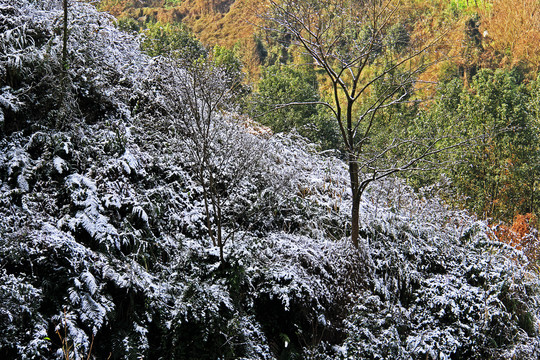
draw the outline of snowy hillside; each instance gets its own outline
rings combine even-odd
[[[139,51],[139,40],[116,30],[113,19],[83,2],[71,2],[68,76],[62,76],[62,15],[60,3],[34,0],[0,0],[0,359],[61,359],[67,351],[70,359],[228,359],[314,358],[326,359],[536,359],[540,357],[538,276],[527,268],[527,259],[518,251],[493,239],[486,225],[463,212],[450,210],[435,198],[415,194],[400,181],[390,180],[371,186],[361,203],[361,249],[352,248],[347,238],[350,198],[346,165],[331,154],[319,154],[314,147],[294,135],[270,135],[224,104],[204,102],[228,80],[219,68],[202,68],[203,73],[191,73],[169,58],[150,58]],[[198,115],[213,120],[202,138],[194,137]],[[218,232],[223,236],[221,248],[216,241]]]

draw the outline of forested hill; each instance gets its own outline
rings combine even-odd
[[[107,11],[121,19],[131,19],[136,26],[144,29],[147,25],[158,22],[164,25],[170,23],[183,23],[189,26],[202,42],[208,45],[219,45],[231,47],[236,44],[253,45],[253,37],[257,29],[254,24],[258,23],[257,16],[265,2],[246,0],[214,0],[210,1],[198,0],[146,0],[134,2],[130,1],[106,0],[99,2],[102,9]]]
[[[276,135],[242,114],[232,99],[243,94],[230,92],[231,72],[217,62],[148,55],[140,50],[139,39],[116,29],[113,18],[85,2],[70,1],[68,52],[63,59],[62,6],[56,2],[25,0],[0,0],[0,358],[5,359],[436,359],[539,359],[539,276],[523,252],[498,240],[487,224],[464,211],[451,210],[429,189],[415,193],[403,180],[390,178],[369,186],[360,203],[360,247],[349,244],[351,198],[347,165],[338,158],[294,133]]]

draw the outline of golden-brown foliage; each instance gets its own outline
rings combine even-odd
[[[500,240],[518,249],[523,251],[530,261],[532,265],[538,267],[538,261],[540,261],[540,241],[537,230],[538,222],[538,218],[533,214],[528,213],[524,215],[519,214],[515,216],[512,226],[498,225],[493,228],[496,237]]]
[[[257,14],[264,2],[248,0],[116,0],[101,0],[100,8],[118,17],[130,17],[140,22],[157,21],[164,23],[181,21],[190,27],[201,41],[208,45],[221,45],[229,48],[246,39],[252,39],[255,29],[253,25],[257,22]]]
[[[491,8],[483,8],[482,15],[484,19],[482,27],[484,35],[487,37],[488,45],[501,55],[502,65],[507,65],[512,66],[524,61],[533,65],[536,72],[540,65],[540,2],[536,0],[494,0]]]

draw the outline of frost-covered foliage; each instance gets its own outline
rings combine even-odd
[[[138,50],[139,46],[135,39],[116,30],[112,25],[113,18],[104,14],[89,10],[89,5],[78,1],[70,1],[69,5],[68,81],[62,85],[62,66],[61,62],[62,42],[62,19],[61,4],[54,1],[41,1],[7,0],[2,2],[0,11],[0,127],[2,132],[7,134],[31,127],[35,129],[42,125],[59,124],[61,113],[59,107],[66,107],[68,112],[65,126],[73,126],[81,120],[91,123],[107,119],[112,113],[126,117],[130,112],[128,100],[137,77],[145,66],[145,60]],[[132,61],[135,56],[138,61]]]
[[[230,110],[215,109],[220,120],[235,126],[212,129],[216,145],[224,145],[210,164],[217,179],[227,185],[242,164],[250,167],[231,187],[219,186],[225,228],[232,236],[224,245],[224,262],[207,229],[217,214],[213,208],[205,209],[204,188],[208,183],[199,176],[185,127],[193,113],[183,113],[186,101],[174,94],[175,76],[188,70],[163,68],[165,58],[150,59],[138,50],[138,42],[113,28],[111,18],[83,2],[70,2],[69,95],[58,82],[61,51],[60,4],[28,0],[0,0],[0,358],[63,359],[62,344],[68,344],[73,359],[93,358],[210,359],[263,359],[304,357],[365,359],[486,358],[538,358],[538,278],[526,270],[525,258],[517,251],[490,239],[486,225],[461,212],[451,211],[436,201],[416,195],[397,180],[370,187],[362,204],[362,248],[354,250],[347,239],[350,198],[346,165],[331,154],[320,154],[298,136],[271,136]],[[57,119],[60,100],[69,98],[69,118],[60,128]]]
[[[448,210],[435,199],[417,198],[399,183],[388,184],[393,190],[382,194],[379,189],[372,189],[369,200],[364,203],[364,212],[379,214],[371,219],[364,218],[363,238],[371,257],[374,275],[369,286],[359,293],[359,299],[347,319],[348,337],[345,348],[348,358],[385,359],[389,358],[412,359],[484,359],[488,358],[533,359],[540,355],[540,344],[538,334],[538,277],[526,270],[527,260],[523,253],[502,243],[491,241],[488,226],[461,212]]]

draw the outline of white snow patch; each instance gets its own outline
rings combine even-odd
[[[64,174],[62,173],[68,169],[68,167],[66,161],[58,156],[55,156],[55,158],[53,160],[54,167],[59,174]]]

